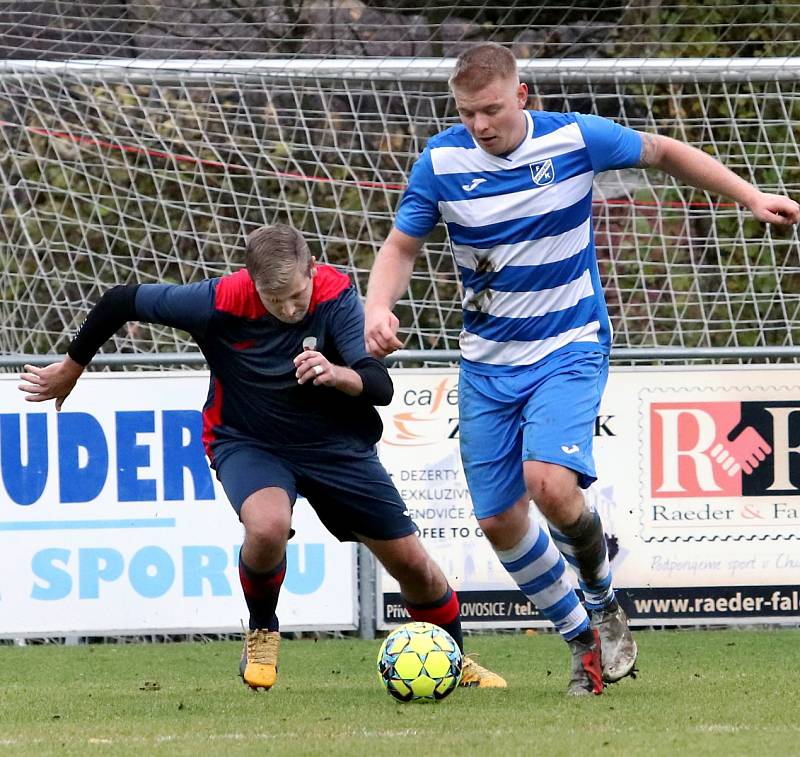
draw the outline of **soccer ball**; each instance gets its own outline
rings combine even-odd
[[[390,633],[381,646],[377,658],[378,674],[388,693],[400,701],[434,701],[444,699],[457,687],[461,676],[463,661],[462,653],[453,638],[440,627],[426,622],[413,622],[402,626]]]

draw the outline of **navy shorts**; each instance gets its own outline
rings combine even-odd
[[[312,457],[305,453],[302,459],[288,456],[279,456],[256,440],[238,440],[215,445],[213,466],[227,496],[238,516],[244,501],[252,494],[267,487],[277,487],[285,490],[292,506],[298,495],[306,498],[328,531],[340,541],[358,541],[357,534],[376,540],[390,540],[416,533],[417,529],[388,473],[379,460],[376,452],[360,457],[322,453]]]

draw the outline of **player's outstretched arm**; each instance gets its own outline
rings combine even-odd
[[[397,301],[408,288],[415,260],[422,250],[422,240],[408,235],[393,227],[378,253],[369,278],[365,308],[365,336],[367,349],[373,356],[381,358],[402,347],[402,342],[397,336],[399,322],[392,309]]]
[[[53,363],[44,367],[25,365],[24,370],[20,377],[23,383],[19,384],[19,389],[26,393],[25,400],[31,402],[39,402],[55,400],[56,411],[60,411],[65,400],[71,392],[85,368],[67,355],[61,362]]]
[[[127,321],[135,317],[135,296],[139,285],[120,285],[106,292],[90,311],[68,348],[68,353],[62,361],[41,368],[30,365],[24,365],[25,372],[21,374],[22,383],[18,386],[26,395],[25,400],[31,402],[56,401],[56,410],[60,411],[64,402],[88,364],[105,341],[109,338]]]
[[[657,168],[694,187],[725,196],[749,208],[755,218],[761,222],[779,225],[790,225],[800,222],[800,205],[789,197],[765,193],[735,174],[721,163],[703,151],[681,142],[661,135],[642,133],[642,151],[639,165],[644,168]]]

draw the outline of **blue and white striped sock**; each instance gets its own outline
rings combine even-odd
[[[546,529],[540,527],[537,521],[531,517],[529,529],[517,545],[507,550],[495,550],[501,562],[523,592],[547,619],[551,621],[562,636],[568,641],[574,638],[589,627],[588,615],[566,575],[566,564]]]
[[[581,519],[575,533],[570,536],[550,525],[550,532],[555,543],[559,550],[577,573],[579,585],[584,595],[584,602],[588,610],[601,610],[613,604],[615,597],[605,537],[599,515],[595,512],[587,512]]]

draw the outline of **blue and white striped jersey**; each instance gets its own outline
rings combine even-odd
[[[580,114],[527,111],[528,133],[519,146],[506,156],[494,156],[478,147],[464,125],[455,126],[433,137],[415,164],[394,223],[399,230],[414,237],[425,237],[442,218],[446,224],[464,289],[464,319],[460,342],[464,369],[486,374],[514,373],[562,348],[610,351],[610,326],[596,261],[592,221],[592,182],[595,173],[639,164],[642,140],[637,132],[600,117]]]

